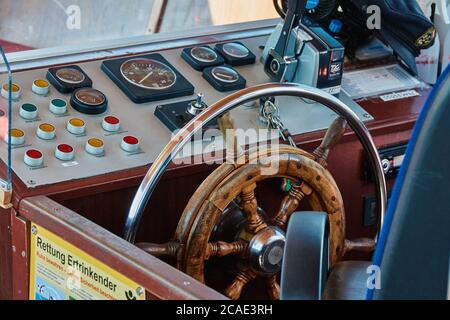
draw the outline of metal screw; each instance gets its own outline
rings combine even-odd
[[[368,113],[364,113],[366,114],[363,114],[363,117],[367,118],[371,118],[371,117]]]
[[[38,230],[37,231],[37,227],[33,225],[31,228],[31,230],[32,234],[36,235]]]
[[[141,287],[138,287],[136,290],[137,295],[140,296],[142,295],[144,291],[143,290]]]

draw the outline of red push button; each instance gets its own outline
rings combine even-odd
[[[55,157],[63,161],[69,161],[73,159],[74,157],[74,151],[73,147],[67,144],[62,144],[58,145],[55,151]]]
[[[102,126],[105,131],[112,132],[116,132],[120,130],[120,121],[117,117],[113,116],[107,116],[103,119]]]
[[[139,140],[135,137],[131,136],[127,136],[122,139],[121,146],[122,149],[127,152],[135,152],[139,151],[140,146],[139,144]]]
[[[37,167],[42,165],[43,163],[43,155],[39,150],[31,149],[27,151],[26,152],[24,156],[24,163],[31,167]]]

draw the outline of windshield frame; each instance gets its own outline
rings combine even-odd
[[[234,40],[240,38],[244,38],[268,35],[272,33],[273,29],[282,19],[275,18],[234,24],[205,27],[192,29],[187,36],[185,31],[181,31],[130,37],[111,40],[88,42],[82,48],[78,45],[72,45],[48,48],[29,50],[18,52],[6,53],[7,57],[13,72],[23,70],[43,67],[50,65],[74,63],[120,56],[133,55],[146,52],[157,51],[208,43]],[[0,71],[5,67],[0,66]]]

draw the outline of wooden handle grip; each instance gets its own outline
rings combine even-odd
[[[226,290],[225,291],[225,295],[229,297],[231,299],[235,300],[239,299],[240,296],[245,285],[249,283],[252,280],[256,278],[256,274],[254,274],[251,270],[247,269],[245,270],[240,270],[237,274],[232,284],[228,286]]]
[[[178,249],[180,248],[180,244],[176,242],[168,242],[163,244],[145,243],[140,243],[136,244],[136,246],[150,254],[157,257],[166,256],[172,257],[176,257],[177,255]]]
[[[317,161],[322,164],[322,162],[326,163],[326,162],[330,149],[337,144],[344,134],[347,127],[347,121],[342,117],[337,117],[333,122],[328,129],[323,140],[321,144],[314,152],[317,158]]]
[[[216,242],[210,243],[208,244],[205,256],[205,259],[208,259],[213,256],[218,256],[220,257],[225,256],[231,254],[239,254],[245,252],[247,245],[245,242],[241,241],[230,243],[219,241],[220,242]]]
[[[365,252],[370,253],[375,251],[376,245],[375,241],[373,239],[365,238],[359,238],[361,239],[345,240],[345,245],[344,254],[345,254],[351,251],[361,252]]]

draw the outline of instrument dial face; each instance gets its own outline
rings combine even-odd
[[[248,56],[249,54],[249,50],[244,46],[238,43],[227,43],[222,46],[224,52],[228,55],[235,58],[244,58]]]
[[[239,79],[239,74],[234,70],[227,67],[220,66],[212,69],[211,73],[215,79],[216,79],[222,82],[229,83],[233,83],[238,81]]]
[[[106,99],[105,95],[101,92],[95,89],[90,88],[86,88],[84,89],[79,89],[75,94],[76,99],[80,101],[82,103],[86,105],[95,106],[100,105],[104,103]]]
[[[62,81],[66,83],[73,84],[78,84],[82,83],[85,79],[85,75],[80,71],[76,69],[70,68],[62,68],[58,70],[57,69],[56,74],[57,78]]]
[[[123,77],[132,84],[145,89],[161,90],[169,88],[173,86],[177,80],[175,72],[170,67],[163,63],[153,59],[140,58],[138,59],[132,59],[123,63],[120,69]]]
[[[195,47],[191,49],[190,53],[193,58],[199,61],[207,63],[214,62],[218,57],[216,52],[210,48],[206,47]]]

